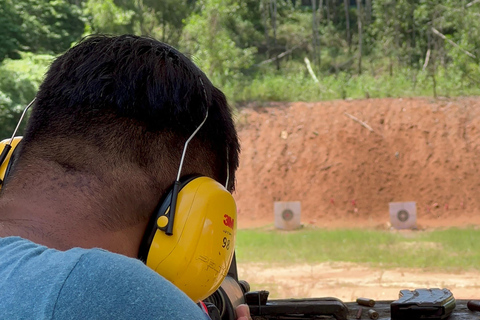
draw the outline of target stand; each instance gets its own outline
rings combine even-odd
[[[300,217],[301,209],[301,204],[299,201],[287,202],[283,202],[279,201],[274,203],[274,216],[275,220],[274,224],[277,229],[289,230],[293,230],[297,229],[301,227]]]
[[[393,228],[398,229],[412,229],[416,228],[417,217],[416,208],[416,202],[394,202],[390,203],[389,202],[390,221]]]

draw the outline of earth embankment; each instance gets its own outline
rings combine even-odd
[[[237,123],[242,149],[240,167],[237,174],[237,187],[234,196],[237,202],[240,228],[261,226],[273,223],[273,201],[301,201],[301,219],[303,224],[310,224],[322,227],[383,227],[389,224],[388,202],[415,201],[417,205],[418,224],[420,228],[452,226],[480,225],[480,198],[478,194],[480,190],[480,97],[435,100],[426,98],[404,99],[375,99],[310,103],[276,103],[246,106],[238,114]]]

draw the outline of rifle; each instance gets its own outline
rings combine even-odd
[[[292,320],[333,318],[337,320],[346,320],[349,312],[348,308],[341,300],[333,298],[288,299],[268,300],[269,292],[264,290],[251,292],[248,282],[238,279],[235,255],[227,276],[218,290],[205,300],[212,320],[235,320],[235,309],[238,305],[246,303],[249,307],[253,320],[271,320],[275,319]],[[424,319],[440,320],[445,319],[451,315],[456,305],[456,301],[449,289],[431,289],[401,290],[399,299],[390,303],[390,314],[392,320],[401,320]],[[472,310],[477,305],[471,302]]]
[[[318,316],[327,316],[332,317],[337,320],[346,320],[348,315],[348,309],[344,303],[338,299],[334,298],[287,299],[269,300],[268,298],[269,292],[264,290],[251,292],[248,282],[238,279],[235,254],[230,269],[227,276],[218,290],[204,300],[212,320],[235,320],[235,309],[238,305],[246,303],[249,306],[251,315],[254,320],[259,320],[282,319],[289,320],[304,319],[312,319]]]

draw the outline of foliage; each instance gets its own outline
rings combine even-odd
[[[472,82],[476,85],[480,84],[480,54],[480,6],[459,8],[456,1],[447,1],[448,7],[445,8],[444,19],[452,32],[447,37],[459,46],[457,47],[448,42],[446,45],[446,52],[451,60],[453,68],[460,70],[462,74],[462,79],[468,82]]]
[[[84,25],[81,19],[81,11],[76,5],[70,5],[66,0],[14,0],[15,11],[19,15],[22,22],[20,27],[22,35],[19,41],[22,45],[22,51],[27,51],[37,53],[59,53],[69,48],[83,33]]]
[[[189,14],[192,10],[192,6],[188,0],[166,0],[162,1],[150,0],[137,0],[133,1],[129,0],[87,0],[83,6],[85,15],[87,22],[85,30],[85,34],[97,33],[118,34],[138,34],[151,36],[172,45],[178,45],[179,41],[185,21]]]
[[[187,52],[190,53],[193,59],[206,74],[212,78],[214,82],[225,84],[227,81],[237,79],[241,71],[251,66],[253,62],[253,55],[256,50],[254,47],[242,48],[238,47],[230,35],[229,31],[226,27],[227,24],[235,24],[235,18],[241,16],[238,13],[245,9],[245,6],[232,0],[228,1],[216,0],[202,0],[198,2],[202,9],[199,13],[194,13],[189,19],[184,31],[184,46]]]
[[[0,103],[3,109],[24,105],[28,99],[19,99],[20,92],[29,92],[39,84],[26,76],[12,75],[12,59],[1,64],[4,58],[27,60],[32,58],[22,52],[57,54],[67,49],[85,34],[94,33],[120,34],[127,33],[149,35],[175,46],[188,55],[226,92],[231,101],[241,103],[253,100],[310,101],[315,100],[351,98],[479,94],[480,75],[480,3],[466,0],[364,0],[362,10],[357,9],[356,1],[335,1],[317,0],[314,11],[311,1],[273,0],[163,0],[0,0],[0,50],[1,88]],[[320,83],[315,83],[305,66],[304,57],[308,58]],[[360,75],[360,60],[364,69]]]
[[[20,42],[22,39],[20,26],[21,20],[20,16],[16,12],[11,0],[0,0],[0,62],[4,59],[9,56],[14,57],[16,53],[20,46]]]
[[[87,0],[83,7],[83,13],[87,22],[85,28],[85,34],[99,33],[114,34],[133,33],[133,23],[132,19],[135,14],[133,10],[124,10],[116,5],[113,0]]]
[[[166,42],[172,45],[178,45],[185,22],[191,12],[192,12],[193,6],[188,0],[164,0],[160,1],[154,0],[137,0],[139,4],[137,7],[137,32],[144,34],[150,35],[164,42]]]
[[[41,82],[49,64],[53,61],[53,56],[47,55],[37,55],[24,53],[19,60],[6,59],[0,67],[0,139],[7,137],[12,133],[19,118],[25,106],[34,98],[39,85]]]
[[[415,9],[420,7],[415,5],[412,0],[402,0],[398,1],[386,0],[373,1],[373,9],[375,13],[375,20],[373,24],[374,36],[383,39],[378,48],[382,54],[392,60],[396,60],[396,57],[401,57],[403,63],[407,64],[411,61],[417,61],[421,54],[426,52],[426,44],[420,35],[425,32],[425,17],[421,20],[415,12]],[[412,56],[415,55],[416,59]]]
[[[151,36],[169,44],[175,46],[179,45],[183,27],[187,18],[193,10],[194,5],[192,0],[164,0],[160,1],[154,0],[109,0],[109,8],[104,8],[103,1],[95,0],[96,1],[89,0],[89,2],[95,2],[97,7],[102,7],[108,15],[109,10],[116,12],[116,21],[123,22],[118,24],[118,28],[108,32],[112,34],[128,33],[132,33]],[[105,26],[111,25],[113,22],[99,21],[95,25],[97,30],[101,30]],[[96,15],[104,15],[98,11],[94,11]],[[129,28],[127,32],[124,31],[125,27]],[[117,18],[122,17],[122,19]]]
[[[319,78],[319,83],[315,83],[302,65],[296,65],[298,67],[278,72],[271,70],[259,72],[253,79],[245,79],[228,83],[222,87],[230,101],[240,106],[248,102],[277,101],[291,102],[298,101],[315,101],[341,99],[359,99],[370,98],[431,96],[433,91],[433,85],[429,71],[413,71],[407,68],[397,68],[395,76],[390,76],[387,71],[374,75],[366,72],[361,75],[353,75],[346,71],[340,71],[336,74],[325,75]],[[463,75],[461,71],[451,68],[445,69],[441,67],[436,71],[436,88],[438,95],[446,97],[472,95],[480,95],[480,87],[470,82],[462,81]],[[372,66],[367,64],[367,68]]]

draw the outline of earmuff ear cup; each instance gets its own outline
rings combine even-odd
[[[13,157],[14,151],[18,149],[16,148],[20,141],[21,141],[22,137],[14,137],[13,142],[12,140],[11,148],[3,162],[0,165],[0,190],[3,183],[6,178],[7,178],[11,165],[13,162]],[[6,139],[2,141],[0,141],[0,152],[10,143],[10,139]]]
[[[173,235],[169,236],[162,230],[156,229],[146,260],[146,265],[170,281],[195,301],[204,299],[214,292],[220,285],[227,274],[233,257],[236,231],[236,206],[232,195],[219,183],[209,177],[197,177],[183,186],[178,194],[175,219],[173,227]]]

